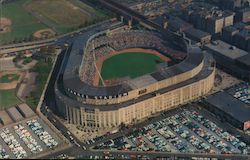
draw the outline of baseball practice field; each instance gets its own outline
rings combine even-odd
[[[0,44],[7,42],[10,42],[16,40],[18,41],[30,36],[32,33],[38,30],[46,28],[46,26],[26,11],[23,6],[27,1],[28,0],[20,0],[10,3],[4,4],[2,8],[2,17],[9,20],[11,23],[10,27],[7,32],[3,33],[0,33],[1,38],[0,39]],[[0,24],[3,25],[5,24]]]
[[[55,33],[61,34],[69,32],[107,18],[107,15],[87,5],[79,0],[17,0],[5,4],[0,8],[2,15],[0,19],[0,44],[12,42],[21,42],[24,40],[28,40],[32,38],[33,35],[36,39],[38,34],[45,34],[49,37],[55,35]]]

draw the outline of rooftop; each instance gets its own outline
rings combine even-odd
[[[201,30],[193,28],[191,28],[185,31],[184,32],[188,35],[186,36],[191,36],[196,38],[199,39],[200,39],[207,36],[212,36],[210,34]]]
[[[12,123],[13,122],[12,119],[11,119],[6,111],[2,110],[1,112],[0,110],[0,117],[1,123],[2,125],[6,125]]]
[[[14,120],[16,122],[17,122],[23,119],[23,117],[17,109],[16,107],[12,107],[8,109],[7,108],[7,112],[13,121]]]
[[[220,18],[229,16],[234,15],[234,13],[230,11],[226,10],[225,11],[221,10],[216,6],[212,5],[208,3],[202,2],[193,2],[187,9],[187,10],[190,14],[191,12],[202,17],[213,19],[218,19]]]
[[[250,54],[243,56],[237,59],[237,61],[238,61],[243,64],[244,64],[249,67],[250,67]]]
[[[245,29],[247,28],[243,29],[238,33],[236,34],[239,36],[243,37],[245,39],[250,39],[250,29]]]
[[[17,106],[18,111],[27,118],[30,117],[35,116],[36,115],[32,109],[26,104],[21,104]]]
[[[185,30],[193,27],[193,25],[189,23],[188,23],[185,21],[177,17],[173,17],[171,16],[168,21],[171,28],[176,31],[181,30]]]
[[[243,123],[247,121],[250,121],[250,108],[244,103],[236,99],[230,95],[225,92],[219,92],[215,94],[210,96],[206,99],[206,102],[214,106],[228,114],[237,120]]]
[[[231,59],[235,59],[239,58],[248,54],[248,52],[247,52],[229,44],[220,40],[217,41],[209,44],[207,44],[205,45],[205,49],[207,49],[211,51],[216,52],[216,54],[222,54],[222,55],[227,57]]]

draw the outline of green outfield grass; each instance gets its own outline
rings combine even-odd
[[[13,81],[15,81],[19,79],[19,75],[15,74],[5,74],[7,75],[2,75],[4,76],[0,77],[0,83],[9,83]]]
[[[0,90],[0,110],[10,107],[17,104],[21,103],[21,101],[16,97],[15,93],[15,89],[12,89],[8,90]]]
[[[57,31],[59,33],[65,33],[86,25],[90,23],[94,20],[99,18],[100,16],[96,10],[89,6],[83,3],[78,0],[70,0],[72,1],[64,0],[30,0],[26,3],[25,7],[29,12],[46,24]]]
[[[128,52],[130,53],[125,53],[113,56],[105,61],[104,62],[102,67],[101,74],[104,80],[106,80],[115,78],[119,78],[127,76],[129,76],[133,78],[155,71],[156,67],[156,64],[160,62],[164,62],[159,57],[155,55],[138,52]]]
[[[26,0],[18,0],[14,2],[13,2],[3,5],[2,10],[3,17],[6,17],[11,19],[12,23],[11,32],[4,33],[0,34],[0,44],[2,44],[7,42],[11,42],[15,40],[18,41],[22,40],[29,37],[36,31],[42,29],[47,28],[45,25],[40,22],[30,14],[29,13],[29,12],[24,9],[23,4],[28,1]]]
[[[1,13],[3,17],[9,18],[12,21],[11,32],[3,33],[0,34],[0,45],[13,42],[16,43],[21,42],[24,40],[28,40],[32,39],[32,35],[37,31],[43,29],[50,28],[54,30],[60,34],[69,32],[109,18],[109,15],[103,12],[93,8],[83,3],[78,0],[32,0],[17,0],[3,5]]]

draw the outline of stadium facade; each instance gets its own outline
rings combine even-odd
[[[95,27],[87,31],[80,37],[76,40],[68,50],[64,59],[60,71],[55,87],[56,102],[59,113],[70,123],[94,129],[111,128],[116,127],[122,124],[129,124],[148,117],[155,113],[170,109],[189,102],[206,94],[210,91],[214,84],[215,70],[215,64],[214,60],[210,54],[204,53],[197,47],[188,46],[182,38],[178,37],[169,37],[163,36],[159,33],[146,31],[128,29],[118,22],[110,22],[100,27]],[[109,54],[111,50],[118,51],[130,48],[135,48],[154,49],[177,62],[173,66],[164,65],[160,65],[155,72],[151,73],[135,78],[131,78],[114,85],[102,86],[93,84],[93,80],[95,76],[100,74],[94,62],[100,58]],[[176,43],[182,46],[186,46],[184,51],[173,49],[169,43]]]

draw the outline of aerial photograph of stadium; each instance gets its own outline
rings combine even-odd
[[[155,159],[178,160],[250,160],[250,0],[0,0],[0,159],[139,159],[148,160]]]

